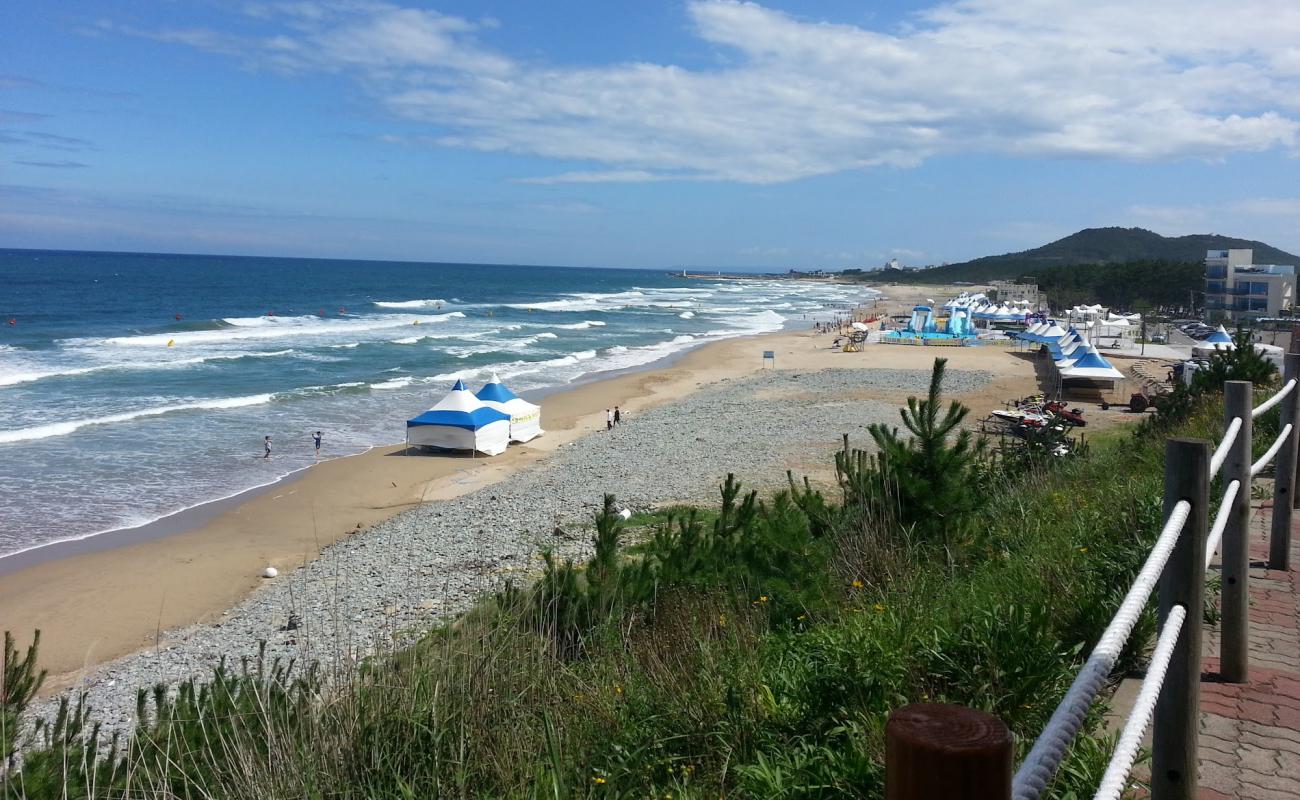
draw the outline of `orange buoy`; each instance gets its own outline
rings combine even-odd
[[[167,347],[169,347],[169,348],[174,346],[174,339],[170,339],[167,343]]]

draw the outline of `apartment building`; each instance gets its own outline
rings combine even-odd
[[[1205,260],[1205,308],[1209,315],[1226,315],[1233,319],[1244,317],[1278,316],[1284,312],[1290,313],[1295,301],[1296,269],[1294,265],[1258,265],[1253,263],[1253,250],[1249,249],[1209,250]]]
[[[1021,284],[1014,281],[1004,280],[995,280],[990,283],[991,288],[996,291],[998,303],[1010,303],[1022,300],[1028,301],[1030,308],[1038,308],[1041,300],[1045,300],[1036,284]]]

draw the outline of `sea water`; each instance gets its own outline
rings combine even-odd
[[[188,507],[269,483],[316,461],[311,433],[322,430],[326,457],[345,455],[404,439],[404,421],[426,409],[462,378],[475,390],[494,372],[517,392],[557,386],[608,371],[647,365],[701,343],[804,325],[871,294],[861,287],[786,280],[698,280],[671,276],[664,271],[170,255],[0,250],[0,555],[145,523]],[[261,459],[266,435],[272,436],[273,458]]]

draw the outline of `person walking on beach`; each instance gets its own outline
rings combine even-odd
[[[614,413],[609,408],[606,411],[607,416],[606,420],[607,424],[607,431],[613,429],[615,420]]]
[[[271,436],[264,436],[264,453],[263,460],[269,459],[271,452]]]
[[[613,415],[613,423],[615,427],[621,424],[621,412],[619,407],[615,405]]]
[[[318,430],[313,435],[314,447],[316,456],[319,458],[322,440],[322,432]]]

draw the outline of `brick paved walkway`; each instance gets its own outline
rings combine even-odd
[[[1300,526],[1293,527],[1291,572],[1265,570],[1271,509],[1267,503],[1254,514],[1251,526],[1252,567],[1250,575],[1250,683],[1237,685],[1217,682],[1219,644],[1217,626],[1205,626],[1205,651],[1200,744],[1200,799],[1209,800],[1240,798],[1251,800],[1300,800],[1300,617],[1297,604],[1300,600],[1300,552],[1296,534]]]

